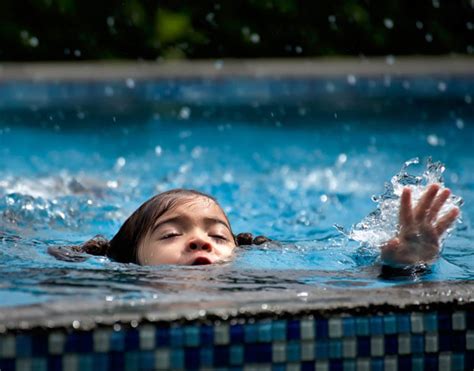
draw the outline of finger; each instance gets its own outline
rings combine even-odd
[[[427,214],[428,221],[430,222],[436,219],[437,216],[440,210],[446,201],[449,197],[451,193],[449,189],[444,189],[436,198],[433,202],[431,207]]]
[[[441,236],[450,226],[456,219],[459,215],[460,211],[459,212],[459,208],[455,207],[442,217],[440,219],[437,223],[435,229],[438,236]]]
[[[401,227],[405,227],[413,224],[413,217],[411,201],[411,189],[409,188],[404,188],[401,197],[399,216],[399,223]]]
[[[421,221],[427,216],[427,211],[431,205],[440,187],[438,184],[431,184],[422,196],[419,201],[414,211],[414,216],[416,221]]]

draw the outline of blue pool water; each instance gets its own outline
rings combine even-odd
[[[221,298],[233,291],[271,291],[313,285],[331,288],[365,288],[396,285],[419,281],[473,280],[474,276],[473,229],[474,205],[474,183],[472,147],[474,140],[473,79],[457,77],[391,78],[387,76],[361,79],[347,78],[300,80],[231,80],[136,81],[36,83],[12,82],[0,85],[0,242],[0,306],[14,306],[79,297],[100,300],[180,301],[183,291],[196,298],[201,296]],[[241,249],[231,264],[202,267],[143,267],[119,264],[97,256],[80,262],[61,262],[46,253],[49,246],[78,244],[98,234],[111,238],[132,211],[155,193],[178,187],[193,188],[216,196],[228,214],[235,232],[263,234],[282,243],[276,245]],[[445,164],[444,183],[463,199],[462,222],[455,225],[438,262],[425,274],[409,278],[380,279],[374,238],[366,231],[390,235],[394,227],[365,219],[378,205],[371,197],[381,194],[406,161],[417,156],[421,163],[408,166],[408,173],[422,176],[429,158]],[[343,227],[351,239],[339,231],[334,225]]]

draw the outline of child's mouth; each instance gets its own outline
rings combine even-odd
[[[212,263],[208,258],[204,257],[198,257],[193,261],[191,265],[205,265],[212,264]]]

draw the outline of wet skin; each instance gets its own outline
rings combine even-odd
[[[459,210],[456,206],[450,210],[442,217],[438,218],[439,212],[450,195],[450,189],[441,189],[438,184],[432,184],[427,189],[420,199],[416,206],[412,208],[411,195],[411,189],[404,187],[401,197],[401,201],[399,215],[399,231],[397,236],[381,247],[381,258],[384,263],[390,265],[408,265],[424,263],[427,264],[434,262],[438,256],[440,251],[440,241],[442,236],[459,215]]]
[[[150,229],[139,245],[138,252],[138,260],[141,265],[148,265],[174,264],[181,265],[198,265],[209,264],[229,260],[236,245],[228,220],[221,208],[212,200],[205,197],[191,197],[180,202],[177,206],[169,210],[156,220],[154,227]]]

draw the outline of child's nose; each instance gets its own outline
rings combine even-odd
[[[202,239],[194,239],[190,241],[188,246],[190,250],[201,250],[209,252],[211,252],[213,248],[212,249],[212,244]]]

